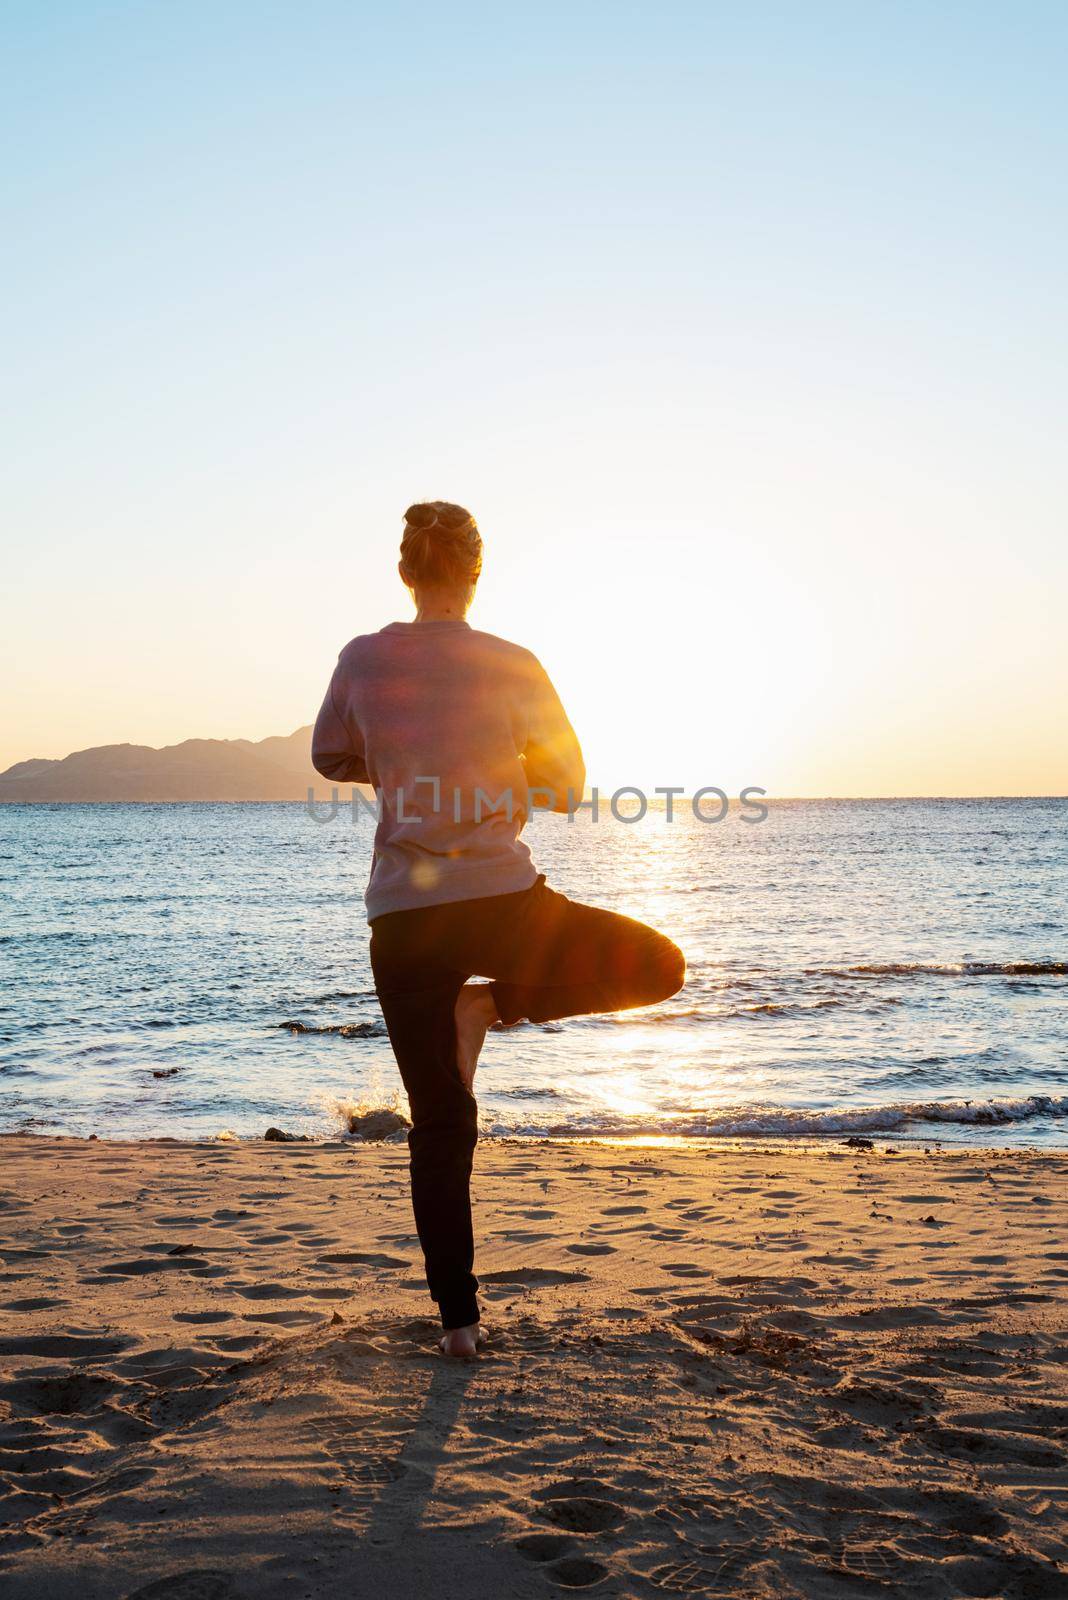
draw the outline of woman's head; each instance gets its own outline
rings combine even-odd
[[[432,501],[411,505],[405,513],[405,526],[401,544],[399,573],[418,601],[421,594],[456,597],[465,611],[471,601],[482,566],[482,542],[475,519],[465,508],[447,502]]]

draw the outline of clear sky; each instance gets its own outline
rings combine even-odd
[[[1066,534],[1068,7],[1058,3],[588,3],[504,5],[9,2],[2,9],[4,483],[1,764],[99,743],[281,734],[312,720],[338,649],[348,637],[409,613],[394,570],[402,509],[416,497],[455,498],[475,510],[486,541],[486,573],[472,622],[535,648],[557,683],[586,748],[591,783],[763,785],[775,794],[1068,793],[1068,540]]]

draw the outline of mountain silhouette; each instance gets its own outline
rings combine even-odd
[[[194,739],[163,748],[126,744],[107,745],[75,752],[59,760],[34,759],[18,762],[0,775],[0,802],[247,801],[305,800],[310,786],[321,800],[328,797],[332,786],[313,770],[310,759],[311,727],[306,725],[288,736],[269,737],[259,741]]]

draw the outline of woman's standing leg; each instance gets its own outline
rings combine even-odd
[[[409,1101],[413,1126],[408,1137],[413,1208],[431,1295],[437,1302],[445,1330],[469,1327],[479,1321],[469,1189],[473,1154],[477,1139],[477,1106],[457,1071],[454,1008],[466,974],[446,968],[421,954],[415,919],[422,913],[395,913],[372,923],[371,962],[381,1007]],[[405,919],[405,927],[392,922],[392,916]]]

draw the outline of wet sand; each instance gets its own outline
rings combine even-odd
[[[486,1143],[476,1155],[476,1224],[488,1347],[476,1362],[452,1363],[439,1356],[410,1218],[404,1145],[109,1143],[5,1137],[0,1185],[0,1583],[9,1599],[246,1600],[367,1595],[382,1600],[450,1593],[486,1600],[547,1596],[571,1588],[612,1596],[1020,1596],[1068,1596],[1068,1157],[1033,1153],[752,1145],[678,1150]]]

